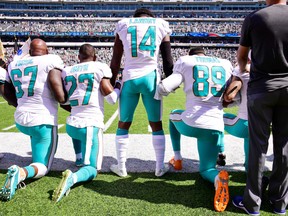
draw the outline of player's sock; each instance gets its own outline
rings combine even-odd
[[[82,152],[77,154],[76,155],[76,160],[81,160],[82,158]]]
[[[183,159],[180,151],[174,151],[174,160],[182,160]]]
[[[163,168],[164,166],[165,147],[165,138],[163,130],[155,132],[152,133],[152,141],[155,152],[156,158],[156,170],[159,170]]]
[[[219,150],[218,149],[220,155],[221,152],[222,153],[224,153],[225,149],[224,140],[224,133],[221,133],[221,135],[219,137],[217,145]]]
[[[180,143],[181,135],[177,129],[176,128],[172,121],[173,120],[169,120],[169,127],[170,137],[172,144],[173,150],[174,152],[179,151],[179,153],[181,149],[180,148]]]
[[[81,141],[76,139],[72,139],[74,151],[76,156],[76,160],[81,160],[82,158]]]
[[[97,176],[97,171],[94,167],[90,166],[85,166],[81,168],[75,173],[73,173],[73,181],[74,185],[75,183],[87,181],[92,180]]]
[[[40,163],[33,163],[28,166],[26,166],[22,168],[20,168],[20,175],[19,182],[21,182],[25,180],[25,179],[34,178],[38,178],[42,177],[46,174],[47,170],[47,168],[44,164]]]
[[[129,140],[129,135],[127,134],[125,135],[116,135],[116,150],[117,156],[118,168],[121,170],[125,170],[126,172],[126,156]],[[118,133],[118,130],[117,131]],[[128,131],[127,132],[128,134]]]
[[[34,167],[33,167],[29,165],[30,166],[26,166],[22,168],[20,168],[20,182],[23,181],[28,178],[33,178],[35,175],[35,171]],[[24,175],[23,173],[22,175],[22,171],[26,174]]]

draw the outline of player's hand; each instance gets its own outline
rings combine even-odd
[[[242,82],[240,78],[234,76],[232,79],[231,83],[229,85],[226,89],[223,96],[223,101],[225,101],[229,103],[232,102],[235,97],[242,87]]]
[[[226,108],[231,104],[235,101],[232,101],[228,102],[224,100],[222,101],[222,105],[225,109]]]
[[[118,88],[120,90],[122,85],[122,81],[120,80],[116,80],[114,87],[114,88]]]

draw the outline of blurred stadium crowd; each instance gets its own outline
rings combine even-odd
[[[16,32],[21,31],[34,32],[32,33],[43,32],[91,32],[89,31],[98,32],[114,32],[116,22],[110,21],[101,20],[81,21],[24,21],[20,21],[2,20],[0,23],[0,31],[14,31]],[[210,20],[212,21],[200,22],[198,21],[170,22],[170,27],[173,32],[202,32],[225,33],[240,33],[242,22],[238,21],[227,22],[219,21],[214,21]]]
[[[63,48],[49,47],[49,53],[59,55],[67,66],[70,66],[74,64],[79,62],[78,57],[78,52],[79,52],[78,48]],[[216,56],[216,57],[229,59],[235,66],[236,62],[236,49],[234,48],[213,48],[209,47],[211,48],[206,48],[206,53],[207,55]],[[107,47],[97,48],[96,46],[97,56],[97,60],[108,64],[109,65],[112,58],[113,47]],[[189,47],[185,47],[187,48],[172,48],[172,56],[175,63],[177,59],[181,56],[188,54]],[[10,47],[6,48],[8,62],[12,61],[14,53],[14,48],[11,47],[9,48]],[[162,69],[162,60],[160,56],[159,63],[159,69],[163,70]],[[122,61],[122,63],[124,59],[123,57]]]
[[[65,47],[61,45],[65,42],[98,43],[107,42],[112,44],[114,40],[114,33],[117,20],[120,20],[125,13],[133,13],[135,4],[129,3],[118,7],[116,3],[110,4],[106,6],[101,4],[96,6],[84,4],[78,11],[77,4],[54,4],[40,2],[29,3],[29,7],[25,4],[14,5],[8,1],[4,1],[4,9],[0,11],[0,35],[2,42],[6,43],[6,58],[8,63],[12,61],[15,51],[15,47],[12,43],[15,36],[19,42],[24,42],[30,36],[32,40],[35,36],[43,39],[47,42],[57,43],[58,45],[49,48],[50,53],[59,55],[68,67],[78,62],[78,46]],[[151,4],[157,17],[167,18],[169,22],[172,33],[171,40],[172,44],[172,54],[174,62],[181,56],[186,54],[190,46],[200,45],[205,47],[207,55],[229,59],[235,67],[236,61],[236,52],[243,19],[247,13],[257,7],[261,7],[261,3],[249,4],[237,4],[232,6],[227,3],[227,5],[218,6],[211,2],[200,6],[185,4],[181,5],[165,3],[161,4]],[[98,60],[109,65],[112,57],[113,45],[96,46]],[[115,8],[123,7],[119,12],[116,10],[109,16],[104,17],[92,10],[93,6],[101,8],[111,12]],[[159,68],[162,69],[162,60],[160,55],[159,64]],[[204,35],[191,35],[194,33],[207,33]],[[186,8],[187,10],[180,11],[181,7]],[[28,10],[24,10],[27,6]]]
[[[98,32],[114,32],[116,21],[102,20],[68,21],[45,21],[23,20],[0,20],[0,32],[30,32],[35,35],[41,32],[91,32],[89,31]],[[201,31],[217,33],[240,33],[242,22],[238,20],[226,22],[224,21],[218,21],[209,20],[205,21],[169,21],[170,27],[174,33],[177,32],[183,33],[188,32],[201,32]],[[63,48],[59,47],[50,47],[50,53],[57,54],[61,56],[67,66],[72,65],[78,62],[78,56],[77,58],[78,48],[76,47],[67,47]],[[234,65],[236,62],[236,48],[214,47],[208,47],[207,45],[206,50],[207,54],[229,59]],[[98,60],[110,64],[113,48],[111,47],[106,47],[98,48],[97,46]],[[215,38],[197,38],[189,39],[175,38],[173,42],[181,43],[182,41],[196,43],[215,43]],[[172,49],[172,54],[175,61],[181,56],[187,53],[189,47],[174,47]],[[229,43],[236,44],[238,43],[237,39],[227,41],[224,37],[217,40],[220,45]],[[12,59],[14,48],[12,47],[7,47],[6,50],[7,54],[6,56],[9,63]],[[93,39],[93,37],[89,39],[97,42],[97,38]],[[160,58],[159,67],[161,68],[162,62]]]

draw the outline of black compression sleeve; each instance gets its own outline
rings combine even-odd
[[[162,42],[160,46],[161,54],[163,61],[163,68],[165,76],[167,77],[172,74],[173,70],[173,61],[171,53],[171,46],[170,41],[164,41],[166,42]]]

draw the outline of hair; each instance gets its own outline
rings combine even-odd
[[[95,48],[90,44],[84,44],[80,46],[79,51],[79,57],[82,59],[94,58],[95,54]]]
[[[144,8],[138,8],[140,9],[136,9],[136,11],[134,13],[133,17],[140,17],[144,15],[146,15],[150,17],[154,17],[153,13],[148,9]]]
[[[189,51],[189,55],[191,55],[204,54],[205,56],[205,52],[203,47],[191,47]]]

